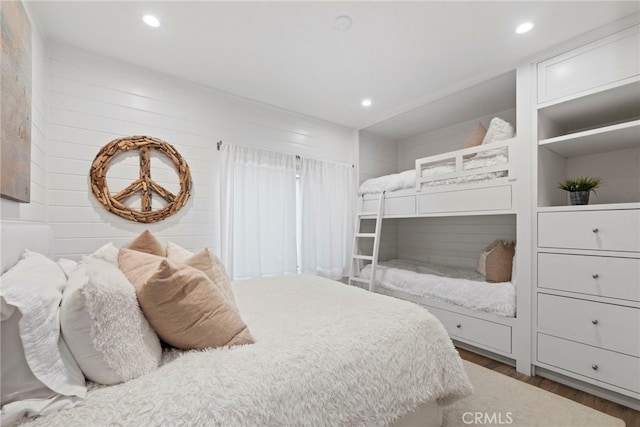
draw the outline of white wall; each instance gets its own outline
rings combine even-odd
[[[574,178],[582,176],[598,177],[602,178],[602,183],[600,188],[596,190],[597,194],[591,193],[590,204],[613,203],[630,203],[640,201],[640,147],[571,158],[566,160],[566,178]],[[568,197],[567,193],[563,191],[563,196]]]
[[[516,110],[514,108],[497,113],[494,113],[450,126],[430,132],[418,135],[398,141],[398,170],[401,171],[415,168],[415,160],[420,158],[438,154],[445,153],[463,148],[464,143],[476,127],[477,123],[481,122],[487,129],[490,121],[493,117],[500,117],[510,123],[516,128]]]
[[[372,178],[397,172],[398,156],[397,142],[372,133],[364,131],[360,131],[359,136],[359,182],[361,183],[366,180]]]
[[[419,218],[405,219],[399,221],[398,232],[399,237],[398,254],[400,258],[442,264],[472,267],[476,267],[481,251],[495,239],[499,239],[511,241],[516,239],[516,215],[489,215],[487,216],[471,216],[449,217]]]
[[[32,92],[31,113],[32,117],[31,134],[31,186],[30,191],[31,203],[20,203],[5,199],[0,199],[0,210],[2,220],[7,220],[21,222],[44,222],[46,218],[46,157],[47,153],[46,124],[47,105],[46,98],[46,56],[45,47],[37,29],[37,24],[32,17],[27,3],[23,3],[32,25],[32,33],[31,37],[32,45]]]
[[[376,134],[364,131],[359,131],[359,184],[368,179],[397,172],[397,142]],[[398,221],[394,219],[384,219],[382,226],[379,249],[379,260],[383,261],[397,258],[398,232]],[[371,239],[362,239],[361,246],[363,253],[371,254],[373,246]],[[364,220],[361,230],[363,232],[373,232],[375,228],[375,221],[371,220]]]
[[[316,158],[349,163],[356,163],[353,130],[203,87],[161,74],[90,54],[64,45],[51,45],[49,51],[49,109],[47,178],[48,188],[48,221],[55,230],[54,256],[76,257],[92,251],[109,240],[120,246],[147,227],[163,240],[171,240],[191,249],[208,247],[218,254],[220,249],[219,180],[219,152],[215,149],[217,141],[290,152]],[[193,182],[192,197],[184,208],[174,216],[155,224],[136,224],[109,213],[97,203],[89,188],[88,175],[91,163],[100,148],[115,138],[130,135],[147,135],[157,137],[174,145],[190,165]],[[110,170],[110,186],[122,188],[137,177],[137,156],[128,156],[121,165]],[[173,178],[165,165],[155,162],[159,169],[151,174],[162,184],[168,184]]]

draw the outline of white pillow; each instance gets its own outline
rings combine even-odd
[[[68,279],[71,273],[78,263],[77,261],[69,259],[63,258],[59,258],[56,262],[58,266],[62,269]]]
[[[169,241],[166,248],[167,255],[166,256],[168,259],[177,261],[182,262],[188,258],[194,255],[195,253],[188,250],[170,241]]]
[[[102,384],[113,384],[127,381],[157,369],[161,356],[161,347],[159,339],[142,313],[136,297],[134,288],[118,267],[104,260],[88,256],[72,272],[63,296],[60,316],[63,335],[73,355],[87,378]]]
[[[55,262],[38,253],[26,251],[20,261],[0,277],[0,317],[2,325],[2,359],[0,385],[3,424],[12,422],[24,415],[41,415],[60,409],[73,406],[78,399],[86,396],[85,379],[67,347],[60,332],[59,315],[59,306],[66,280],[65,274]]]
[[[116,266],[118,265],[118,255],[119,249],[112,243],[114,242],[109,242],[96,250],[96,251],[89,256],[91,257],[104,260]]]
[[[485,136],[482,142],[482,145],[505,140],[506,140],[514,137],[514,129],[509,123],[498,117],[496,117],[491,120],[489,127]]]

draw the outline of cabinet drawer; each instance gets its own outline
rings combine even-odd
[[[636,252],[640,251],[640,209],[627,210],[577,211],[557,212],[539,212],[538,217],[538,246],[545,247]]]
[[[542,334],[537,334],[537,355],[538,361],[608,384],[614,385],[640,394],[640,358],[622,354]]]
[[[638,35],[638,26],[634,26],[605,38],[544,61],[538,64],[538,102],[543,103],[557,98],[574,94],[635,76],[640,73],[640,45]]]
[[[567,254],[538,253],[538,287],[620,299],[634,301],[640,301],[640,259],[575,255]]]
[[[493,187],[435,193],[418,194],[418,213],[464,212],[469,211],[496,210],[508,210],[512,208],[511,185]]]
[[[493,322],[468,316],[445,310],[429,307],[427,309],[440,320],[449,334],[453,339],[458,338],[466,342],[475,343],[507,353],[511,353],[511,327]]]
[[[384,209],[383,214],[384,216],[395,215],[415,215],[416,211],[416,198],[415,193],[411,195],[392,197],[385,197],[384,202]],[[371,212],[377,212],[379,200],[377,196],[373,199],[369,200],[365,199],[362,207],[362,211]]]
[[[583,343],[635,356],[640,358],[640,309],[544,294],[538,294],[538,328],[548,333]]]

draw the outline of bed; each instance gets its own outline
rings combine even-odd
[[[507,317],[515,317],[516,311],[516,289],[512,282],[490,283],[486,281],[484,277],[473,268],[424,263],[412,260],[395,259],[384,262],[377,263],[375,285],[382,287],[407,293],[420,297],[431,299],[477,311],[481,311]],[[361,270],[360,276],[366,279],[371,277],[371,263]]]
[[[363,182],[358,190],[362,200],[362,211],[377,212],[380,193],[384,192],[384,218],[438,215],[450,215],[456,213],[471,213],[475,215],[486,213],[509,213],[513,212],[512,201],[512,190],[516,175],[513,142],[513,139],[467,148],[416,160],[414,169],[370,179]]]
[[[244,426],[266,425],[435,426],[441,423],[441,406],[470,394],[471,387],[461,361],[441,323],[427,311],[415,304],[371,293],[318,277],[293,275],[284,277],[234,282],[233,287],[238,309],[251,330],[255,344],[196,351],[164,350],[160,365],[156,370],[120,384],[105,386],[89,382],[86,397],[71,408],[22,422],[26,426],[113,425],[156,426],[205,425]],[[23,242],[38,242],[31,248],[45,253],[51,240],[51,229],[45,226],[2,223],[3,271],[19,258],[24,249]]]
[[[519,325],[516,316],[516,288],[513,282],[490,283],[473,268],[458,267],[400,259],[377,263],[373,290],[377,293],[416,303],[426,308],[441,321],[451,338],[461,347],[485,350],[507,362],[516,359],[513,334]],[[360,276],[367,280],[371,274],[371,263],[361,270]]]

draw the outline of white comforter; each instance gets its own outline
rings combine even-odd
[[[465,307],[470,309],[483,311],[509,317],[515,317],[516,311],[516,288],[511,282],[497,283],[489,283],[483,280],[483,277],[472,269],[464,269],[435,265],[430,265],[408,260],[392,260],[378,264],[376,271],[376,283],[386,288],[405,292],[415,295]],[[367,279],[371,277],[371,265],[366,265],[360,275]]]
[[[460,360],[442,325],[429,313],[417,305],[309,275],[288,277],[234,282],[234,290],[240,311],[256,340],[255,345],[199,351],[166,353],[161,367],[156,371],[120,385],[94,388],[78,407],[27,422],[29,426],[319,426],[339,425],[358,426],[387,425],[415,408],[422,402],[435,399],[446,403],[471,393],[471,387]]]
[[[411,169],[399,173],[386,175],[366,180],[360,185],[359,194],[363,194],[378,193],[384,191],[395,191],[415,187],[416,175],[416,169]],[[508,158],[500,148],[496,150],[492,150],[464,161],[462,166],[463,170],[470,170],[508,163]],[[488,172],[425,182],[423,185],[430,186],[446,185],[482,181],[503,177],[507,175],[506,171],[499,171],[495,172]],[[454,172],[456,171],[455,162],[451,161],[441,162],[424,168],[422,172],[422,177],[432,177]]]

